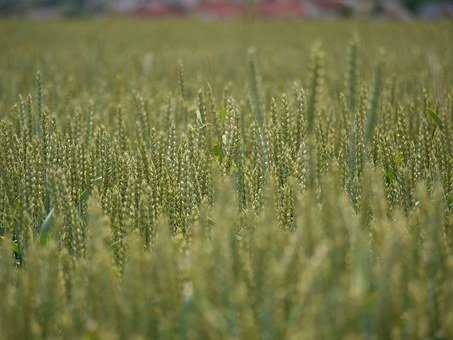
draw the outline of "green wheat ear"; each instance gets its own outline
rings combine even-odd
[[[181,97],[182,99],[186,99],[185,79],[184,76],[184,66],[182,61],[181,59],[178,63],[177,68],[178,80],[178,84],[180,92]]]
[[[41,117],[43,113],[43,88],[42,83],[41,72],[37,71],[35,75],[36,97],[36,110],[38,117],[38,122],[41,122]],[[38,129],[39,133],[42,131]]]
[[[367,114],[364,137],[366,146],[368,145],[372,139],[375,128],[377,124],[378,119],[378,115],[379,101],[381,95],[382,89],[382,80],[381,78],[382,66],[383,65],[379,64],[375,66],[373,73],[373,80],[372,91],[369,103]]]
[[[268,154],[266,144],[267,144],[265,132],[264,121],[263,107],[262,98],[259,85],[259,77],[257,72],[256,59],[256,49],[252,47],[248,49],[249,82],[249,88],[252,107],[254,114],[255,119],[258,125],[258,133],[260,149],[261,168],[264,174],[267,172],[267,167],[269,155]]]
[[[314,131],[315,118],[319,105],[320,98],[322,87],[323,78],[324,72],[323,64],[324,54],[321,48],[321,44],[317,44],[312,48],[311,55],[310,64],[309,83],[308,88],[309,92],[307,102],[307,130],[310,135]]]
[[[264,119],[262,109],[262,102],[259,87],[259,83],[256,64],[256,49],[252,47],[248,49],[248,56],[249,78],[249,82],[250,94],[252,106],[255,116],[255,118],[258,123],[260,128],[263,129]]]
[[[353,111],[356,109],[358,86],[358,51],[359,39],[356,34],[349,43],[347,51],[347,69],[345,79],[346,96],[348,101],[350,111]]]

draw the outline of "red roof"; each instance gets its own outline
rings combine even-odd
[[[157,0],[158,1],[151,1],[147,4],[133,11],[133,15],[147,17],[156,17],[179,16],[194,13],[199,15],[220,18],[239,17],[245,15],[247,7],[244,4],[244,2],[236,3],[226,0],[210,1],[202,1],[199,5],[194,8],[175,5],[169,5]],[[281,18],[302,17],[306,15],[307,11],[303,4],[298,0],[266,0],[259,1],[251,8],[257,16],[268,18]],[[345,0],[312,0],[312,3],[316,5],[319,9],[327,11],[336,11],[344,5]]]
[[[299,1],[295,0],[296,1],[267,1],[259,2],[255,7],[256,12],[259,16],[268,17],[275,17],[279,18],[288,17],[300,17],[306,14],[305,8],[301,4]]]
[[[202,3],[196,8],[195,12],[199,14],[223,18],[228,17],[241,16],[245,14],[246,10],[245,6],[241,4],[235,4],[224,1],[219,1],[214,3],[208,2],[210,3]]]
[[[182,7],[169,5],[163,3],[156,1],[158,2],[152,2],[135,10],[133,14],[137,16],[150,17],[158,17],[177,16],[184,15],[185,11]]]

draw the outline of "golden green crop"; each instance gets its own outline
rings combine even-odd
[[[142,21],[101,19],[90,21],[1,21],[0,29],[0,339],[448,339],[453,337],[453,85],[453,34],[451,22],[254,22]]]

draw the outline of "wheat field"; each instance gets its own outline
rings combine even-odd
[[[42,21],[0,20],[0,339],[453,339],[453,49],[452,22],[297,22],[261,21],[206,22],[191,20],[138,21],[121,19]]]

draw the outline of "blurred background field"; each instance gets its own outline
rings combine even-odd
[[[194,96],[199,88],[208,82],[219,95],[229,83],[233,93],[238,94],[246,89],[247,67],[247,51],[249,47],[255,47],[264,89],[270,91],[268,98],[278,91],[291,89],[294,82],[307,83],[310,50],[315,43],[321,43],[325,54],[325,82],[330,92],[335,94],[344,84],[343,76],[346,69],[345,55],[348,42],[354,34],[359,35],[361,42],[359,70],[362,77],[369,79],[374,62],[380,60],[386,63],[386,82],[397,82],[398,98],[403,101],[410,100],[415,92],[424,87],[437,95],[445,94],[451,84],[453,51],[449,46],[453,36],[450,22],[405,23],[359,22],[246,22],[240,21],[218,22],[202,22],[195,20],[136,21],[123,19],[82,20],[42,22],[10,21],[0,22],[1,34],[0,39],[0,69],[3,75],[0,81],[0,106],[4,112],[19,96],[32,90],[34,73],[39,69],[46,81],[46,89],[49,93],[47,104],[53,109],[90,98],[106,110],[108,102],[123,102],[135,90],[147,95],[160,95],[168,90],[174,91],[177,83],[177,67],[180,60],[184,63],[187,90]],[[118,88],[120,82],[123,90]]]

